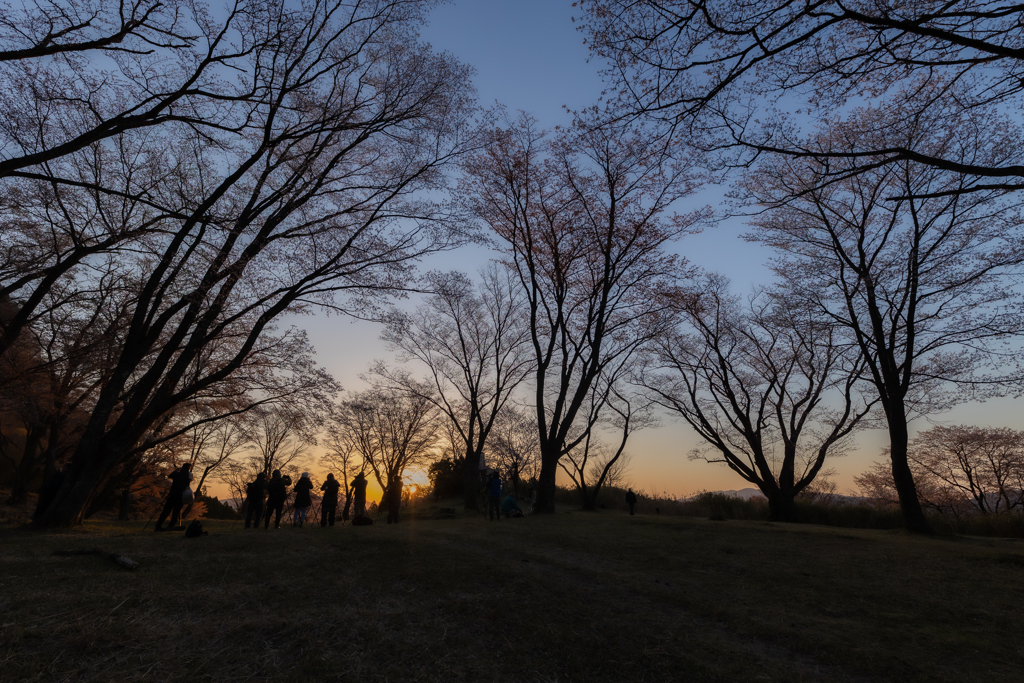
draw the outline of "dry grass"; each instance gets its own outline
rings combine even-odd
[[[249,531],[227,522],[209,522],[210,536],[188,541],[182,534],[140,533],[142,524],[92,523],[79,532],[43,535],[7,527],[0,529],[0,676],[2,681],[543,681],[940,681],[1011,680],[1021,672],[1024,656],[1016,625],[1024,594],[1024,545],[1017,541],[912,538],[892,531],[866,531],[673,517],[574,512],[491,524],[478,517],[413,521],[394,526],[314,528]],[[97,547],[139,560],[141,569],[127,573],[99,555],[53,556],[53,551]]]

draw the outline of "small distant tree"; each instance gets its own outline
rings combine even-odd
[[[463,467],[464,507],[474,511],[480,503],[476,492],[482,455],[496,419],[532,368],[532,357],[527,346],[528,337],[522,294],[510,273],[493,265],[480,272],[480,283],[475,287],[462,273],[434,274],[430,279],[434,295],[411,315],[394,310],[381,337],[400,353],[400,361],[416,360],[428,369],[427,382],[416,382],[408,372],[391,370],[381,363],[375,369],[375,374],[392,385],[411,392],[426,391],[423,395],[451,422],[453,443],[461,448],[459,460]]]
[[[539,444],[535,417],[531,412],[510,404],[503,410],[495,424],[494,433],[488,447],[488,455],[492,456],[492,463],[495,468],[505,472],[512,485],[514,494],[519,498],[522,481],[535,477],[539,459]]]
[[[394,476],[403,476],[407,468],[427,467],[436,455],[435,449],[441,436],[440,425],[436,408],[421,392],[411,393],[385,387],[378,386],[355,394],[340,403],[341,422],[343,429],[384,493],[382,507],[387,505],[389,484]]]
[[[1024,509],[1024,432],[1006,428],[979,427],[963,425],[947,426],[937,425],[915,437],[910,443],[909,458],[919,490],[919,497],[924,507],[939,512],[960,515],[971,511],[983,514],[992,514]],[[885,501],[893,497],[891,478],[887,480],[877,463],[854,480],[868,496]]]
[[[625,449],[630,436],[637,430],[654,425],[656,421],[651,412],[652,401],[621,384],[617,386],[605,387],[599,384],[594,387],[590,408],[591,413],[586,435],[574,448],[567,452],[560,465],[573,482],[580,494],[582,507],[586,510],[595,510],[602,486],[617,484],[623,478],[630,459]],[[600,436],[609,433],[619,433],[613,442],[607,443]]]

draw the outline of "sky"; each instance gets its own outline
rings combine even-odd
[[[482,106],[500,103],[511,111],[524,110],[538,119],[542,127],[549,128],[571,121],[565,108],[579,108],[597,101],[604,86],[599,75],[600,63],[588,62],[589,53],[571,18],[580,11],[567,0],[459,0],[437,8],[421,36],[437,50],[448,52],[477,70],[475,82]],[[626,449],[632,456],[626,480],[636,489],[681,496],[704,490],[734,490],[752,486],[725,466],[687,458],[699,441],[691,428],[664,415],[661,427],[635,433]],[[374,359],[394,359],[378,338],[380,325],[334,316],[319,315],[290,321],[308,329],[320,361],[349,391],[359,391],[367,386],[359,377]],[[736,293],[745,293],[756,284],[768,284],[771,275],[765,263],[770,254],[764,248],[741,240],[745,227],[741,219],[730,219],[676,244],[676,251],[701,267],[724,274],[731,279]],[[826,465],[838,471],[834,479],[840,492],[855,493],[854,476],[864,471],[873,461],[880,460],[886,441],[884,431],[862,431],[851,453]],[[1020,402],[1005,398],[985,404],[969,404],[937,417],[945,424],[965,423],[1015,427]],[[485,264],[488,253],[474,248],[428,264],[433,268],[456,268],[473,273]],[[682,211],[720,203],[723,189],[708,186],[678,210]],[[911,427],[927,429],[930,424],[920,420]]]

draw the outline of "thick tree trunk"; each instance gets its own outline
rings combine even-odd
[[[770,520],[776,522],[789,522],[791,523],[799,521],[795,506],[795,494],[791,491],[785,491],[780,489],[765,495],[768,497]]]
[[[119,443],[97,439],[83,439],[79,444],[75,455],[68,467],[66,475],[51,504],[40,515],[33,524],[38,528],[67,528],[81,525],[87,507],[107,476],[118,463],[124,450]]]
[[[556,481],[558,459],[542,452],[540,473],[538,478],[537,491],[536,513],[555,513],[555,505]]]
[[[916,491],[916,487],[908,460],[908,450],[909,434],[905,419],[894,419],[890,417],[888,421],[890,440],[890,451],[893,480],[898,496],[905,529],[913,533],[932,534],[932,529],[926,518]]]
[[[37,456],[42,434],[42,427],[37,427],[29,430],[26,435],[22,456],[16,471],[9,502],[12,505],[19,505],[26,502],[32,477],[36,470],[39,460]]]
[[[480,455],[471,450],[467,450],[463,465],[464,505],[464,509],[468,511],[480,511],[479,494],[480,475],[479,471]]]

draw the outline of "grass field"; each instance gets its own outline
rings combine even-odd
[[[573,512],[491,523],[477,517],[404,521],[398,525],[246,531],[230,522],[209,522],[210,536],[186,540],[182,534],[141,533],[142,523],[95,523],[73,532],[44,534],[0,527],[0,681],[504,681],[1019,681],[1024,662],[1020,615],[1024,599],[1024,543],[1014,540],[908,537],[902,533],[675,517]],[[137,571],[125,571],[101,555],[55,556],[53,552],[94,548],[125,555],[141,563]]]

